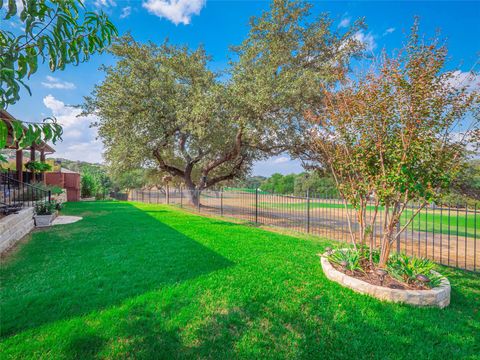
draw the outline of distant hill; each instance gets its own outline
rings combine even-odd
[[[69,170],[81,173],[83,172],[84,168],[88,168],[90,169],[94,168],[101,169],[105,169],[105,165],[104,165],[97,163],[91,163],[83,161],[67,160],[69,159],[59,158],[48,158],[60,163],[61,163],[61,167]]]

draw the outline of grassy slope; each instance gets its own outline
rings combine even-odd
[[[13,257],[1,264],[1,352],[5,358],[50,358],[61,359],[102,357],[107,358],[130,357],[138,359],[207,357],[212,358],[301,358],[478,359],[480,352],[480,275],[441,268],[453,284],[452,305],[445,310],[413,308],[407,306],[384,303],[355,293],[329,281],[323,275],[316,253],[321,252],[329,242],[281,235],[250,227],[192,215],[164,206],[104,202],[106,203],[69,203],[64,213],[82,215],[85,219],[78,223],[35,232],[32,237]]]

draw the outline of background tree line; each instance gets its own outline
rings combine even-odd
[[[279,173],[275,173],[268,177],[259,176],[247,177],[246,179],[231,183],[233,187],[248,188],[256,188],[270,193],[281,194],[293,194],[299,196],[305,196],[308,190],[312,195],[315,194],[323,194],[336,195],[337,193],[333,178],[327,174],[323,174],[316,172],[304,172],[297,174],[293,173],[291,174],[283,175]]]

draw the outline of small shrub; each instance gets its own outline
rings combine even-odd
[[[364,272],[364,271],[361,265],[361,256],[360,252],[354,249],[338,249],[328,257],[329,261],[330,261],[342,267],[342,262],[346,262],[346,269],[352,271],[359,271]]]
[[[64,191],[61,187],[57,186],[53,185],[55,186],[47,186],[46,189],[47,190],[51,191],[51,194],[54,195],[59,195],[63,193]]]
[[[400,281],[410,284],[420,284],[416,277],[419,275],[426,275],[431,281],[425,284],[425,285],[432,288],[440,285],[441,277],[432,273],[435,264],[431,261],[427,259],[408,256],[405,254],[392,254],[387,263],[387,270],[391,276]]]
[[[35,204],[35,211],[36,215],[50,215],[54,213],[57,204],[54,202],[39,202]]]
[[[63,207],[63,203],[55,201],[53,201],[55,210],[60,211]]]
[[[372,252],[372,260],[373,264],[378,264],[380,259],[380,250],[378,249],[373,249]],[[363,246],[363,248],[359,248],[359,253],[362,249],[363,251],[363,255],[366,260],[369,261],[370,257],[370,250],[368,246]]]

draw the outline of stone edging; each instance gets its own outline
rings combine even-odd
[[[322,268],[327,278],[338,283],[343,286],[351,289],[359,293],[366,294],[385,301],[400,303],[404,303],[417,306],[427,306],[444,308],[450,304],[450,299],[451,287],[447,278],[443,277],[439,286],[429,290],[409,290],[393,289],[372,284],[345,274],[335,269],[330,263],[326,254],[320,254]],[[440,275],[436,271],[435,274]]]

